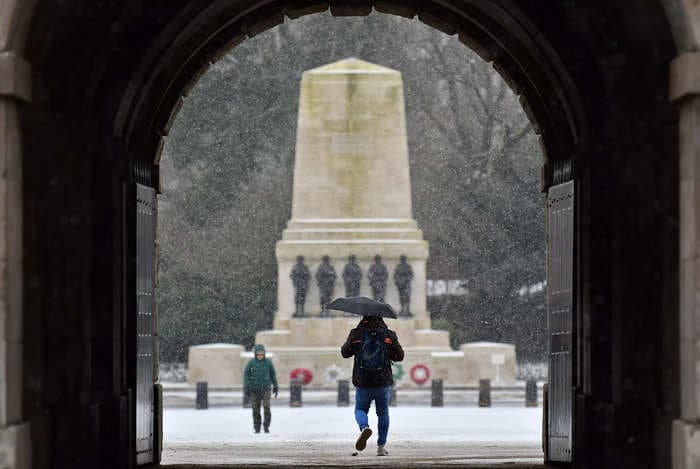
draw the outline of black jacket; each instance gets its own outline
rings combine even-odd
[[[351,330],[347,339],[341,348],[341,354],[345,359],[356,355],[360,350],[362,336],[365,332],[375,330],[383,330],[385,335],[385,342],[388,346],[388,351],[389,359],[384,370],[378,374],[367,376],[361,374],[356,359],[353,368],[352,382],[355,387],[385,387],[390,386],[394,383],[391,365],[392,362],[402,361],[404,357],[404,352],[398,340],[396,333],[388,328],[382,320],[371,320],[363,319],[356,328]]]

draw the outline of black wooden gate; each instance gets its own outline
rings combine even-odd
[[[155,301],[154,295],[155,285],[155,232],[156,198],[154,189],[137,183],[136,192],[136,299],[137,306],[136,329],[137,336],[136,343],[136,394],[135,398],[136,414],[136,446],[137,464],[154,463],[154,375],[155,345],[154,341],[155,327],[154,317]]]
[[[549,188],[547,205],[548,227],[547,252],[547,308],[549,339],[549,379],[547,436],[548,461],[568,462],[572,460],[573,359],[572,350],[573,325],[574,219],[574,181],[569,181]]]

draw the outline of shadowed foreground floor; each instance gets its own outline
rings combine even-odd
[[[403,468],[434,467],[475,467],[542,468],[542,451],[537,445],[482,444],[455,444],[404,442],[391,445],[389,457],[379,457],[375,456],[375,448],[371,446],[357,456],[351,456],[352,449],[345,443],[308,442],[304,443],[283,443],[270,443],[247,444],[228,443],[205,445],[199,444],[195,445],[181,444],[167,448],[163,456],[163,465],[173,469],[191,467],[261,468],[266,467],[351,467],[355,468],[370,467],[399,467]]]

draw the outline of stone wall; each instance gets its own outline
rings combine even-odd
[[[510,386],[516,384],[516,358],[515,347],[511,344],[478,342],[462,345],[457,352],[445,347],[437,347],[433,344],[404,347],[405,359],[394,364],[394,373],[397,377],[396,387],[430,386],[431,379],[440,379],[448,386],[477,386],[480,379],[490,379],[493,386]],[[341,358],[340,345],[320,347],[297,347],[266,343],[267,356],[273,363],[280,386],[289,386],[291,371],[301,368],[311,371],[313,376],[307,387],[312,388],[336,389],[338,379],[348,379],[352,376],[353,360]],[[212,386],[243,386],[242,370],[253,356],[253,352],[245,352],[242,346],[233,344],[203,344],[189,348],[187,378],[190,385],[205,381]],[[425,367],[428,373],[424,382],[416,382],[411,375],[415,367]]]
[[[15,469],[30,469],[32,462],[30,427],[23,412],[23,350],[24,346],[23,323],[23,264],[22,175],[23,157],[18,113],[21,103],[31,98],[31,73],[29,64],[22,56],[22,48],[27,30],[27,24],[34,6],[34,1],[25,2],[8,0],[0,8],[0,464]]]
[[[700,52],[700,7],[690,2],[668,2],[669,15],[676,28],[676,41],[679,46],[680,54],[671,65],[670,99],[678,106],[680,117],[679,142],[679,169],[680,187],[678,193],[680,201],[680,294],[679,302],[680,328],[680,391],[681,397],[680,418],[674,422],[673,433],[673,469],[688,469],[700,466],[700,440],[695,436],[700,428],[697,423],[700,413],[700,378],[697,371],[700,364],[700,352],[698,348],[700,317],[698,313],[698,280],[700,273],[698,258],[700,239],[698,200],[699,183],[698,172],[700,165]]]

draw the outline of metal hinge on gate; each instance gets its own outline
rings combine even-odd
[[[574,176],[573,171],[573,163],[572,159],[566,159],[564,160],[551,160],[542,165],[541,172],[541,192],[546,193],[550,187],[564,183],[572,180]]]

